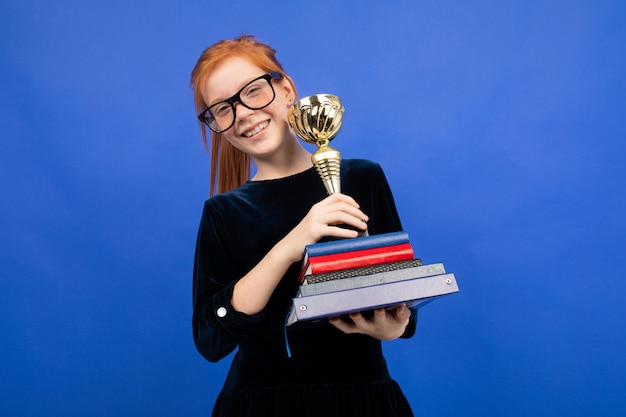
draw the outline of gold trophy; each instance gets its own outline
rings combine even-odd
[[[328,195],[341,191],[341,184],[340,171],[341,159],[339,151],[329,146],[329,143],[340,130],[345,109],[338,96],[329,94],[319,94],[302,98],[289,109],[289,122],[291,127],[302,140],[308,143],[317,145],[318,149],[313,154],[311,159],[323,182]],[[368,235],[367,231],[357,230],[360,236]],[[340,226],[356,230],[349,226],[344,225]]]
[[[319,94],[302,98],[289,109],[289,122],[291,127],[302,140],[308,143],[317,145],[318,149],[312,156],[312,161],[320,176],[329,195],[341,191],[340,178],[340,152],[328,145],[341,128],[344,108],[338,96],[327,94]]]

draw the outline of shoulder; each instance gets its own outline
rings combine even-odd
[[[362,159],[346,159],[341,162],[342,191],[355,197],[364,198],[365,195],[369,195],[379,189],[380,185],[386,181],[382,168],[379,164],[370,160]]]
[[[382,167],[376,162],[365,159],[346,159],[341,161],[341,173],[342,179],[350,180],[355,179],[371,181],[375,181],[385,177]]]
[[[228,217],[245,209],[246,193],[243,186],[237,189],[220,194],[217,194],[204,201],[202,216],[202,223],[208,223],[219,224],[228,223]]]
[[[382,169],[380,165],[376,162],[370,160],[364,159],[347,159],[342,160],[341,164],[342,173],[349,174],[374,174],[381,173]]]
[[[240,204],[248,199],[249,192],[248,191],[248,182],[237,188],[237,189],[214,195],[204,202],[204,206],[205,210],[219,211],[231,208]]]

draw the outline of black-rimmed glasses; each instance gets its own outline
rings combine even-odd
[[[262,109],[272,103],[275,97],[275,92],[271,80],[274,78],[284,78],[279,72],[269,72],[249,82],[231,98],[221,101],[210,106],[198,115],[198,119],[209,127],[213,132],[218,133],[226,131],[233,125],[236,118],[235,102],[238,102],[247,108],[254,110]]]

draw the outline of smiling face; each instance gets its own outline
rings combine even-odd
[[[272,79],[271,83],[275,91],[275,99],[268,106],[258,110],[251,110],[238,102],[234,104],[236,116],[233,126],[222,133],[223,137],[238,149],[248,154],[254,160],[269,158],[295,137],[288,124],[288,109],[296,95],[287,79]],[[227,59],[214,69],[201,88],[205,104],[209,106],[231,97],[252,80],[266,73],[261,68],[242,57],[233,57]]]

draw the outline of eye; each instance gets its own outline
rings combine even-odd
[[[260,81],[256,81],[248,86],[245,90],[243,94],[247,97],[253,97],[259,94],[263,89],[263,85],[264,81],[262,80],[258,80]]]
[[[224,102],[220,103],[218,103],[211,108],[211,112],[216,118],[223,117],[229,113],[231,108],[229,104]]]

